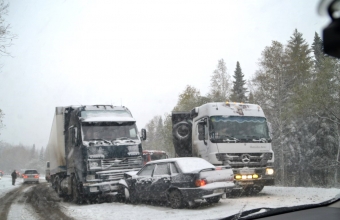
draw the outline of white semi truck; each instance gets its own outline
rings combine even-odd
[[[51,131],[49,141],[47,147],[47,161],[46,177],[60,196],[67,196],[73,199],[74,202],[78,203],[95,200],[102,197],[106,198],[117,193],[119,187],[117,185],[119,180],[122,179],[125,172],[140,170],[143,164],[142,156],[143,152],[141,141],[146,139],[146,132],[143,128],[140,136],[137,131],[136,122],[128,108],[122,106],[102,105],[88,105],[81,106],[56,107]]]
[[[262,109],[259,105],[238,103],[222,102],[208,103],[195,108],[190,112],[172,112],[173,136],[173,142],[177,156],[182,157],[194,156],[195,157],[200,157],[215,165],[225,165],[229,164],[233,170],[235,183],[238,189],[247,194],[255,194],[261,191],[265,185],[274,185],[274,170],[273,166],[274,160],[274,153],[272,149],[269,125]]]

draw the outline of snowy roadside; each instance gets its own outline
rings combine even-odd
[[[267,207],[273,208],[278,207],[288,207],[306,204],[316,204],[330,199],[340,193],[340,189],[330,188],[331,189],[317,188],[289,187],[266,187],[259,195],[251,197],[240,197],[221,200],[218,204],[189,209],[172,209],[168,207],[144,204],[135,205],[120,203],[109,203],[86,205],[77,205],[69,203],[61,203],[62,210],[69,216],[79,220],[96,219],[100,220],[111,219],[151,219],[160,218],[164,220],[201,219],[216,219],[232,215],[237,213],[241,210],[248,210],[256,208]]]
[[[16,182],[14,187],[12,184],[12,180],[10,175],[4,175],[0,181],[0,198],[4,196],[5,195],[10,191],[19,187],[22,185],[22,180],[19,178],[16,179]]]

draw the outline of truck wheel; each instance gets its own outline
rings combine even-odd
[[[58,196],[61,197],[62,193],[60,187],[60,181],[58,176],[56,177],[55,177],[54,181],[54,185],[55,191],[56,191]]]
[[[184,141],[189,139],[190,137],[191,139],[191,123],[186,121],[181,121],[173,126],[173,134],[176,139],[180,141]]]
[[[169,196],[169,200],[170,204],[173,209],[180,209],[184,207],[184,202],[183,197],[180,191],[178,190],[174,190],[170,192]]]
[[[252,185],[254,186],[250,186],[246,188],[244,188],[244,194],[247,195],[255,195],[262,191],[262,189],[265,187],[262,185]]]
[[[207,203],[211,204],[216,203],[218,203],[221,197],[222,196],[216,196],[214,197],[206,198]]]
[[[251,187],[251,194],[254,195],[259,194],[257,193],[261,192],[264,187],[263,185],[255,185]]]
[[[75,177],[72,177],[71,183],[72,185],[72,202],[77,203],[75,204],[80,204],[81,202],[79,191],[77,185],[77,183]]]

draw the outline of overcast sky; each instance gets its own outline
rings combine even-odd
[[[222,58],[226,61],[228,72],[232,76],[238,60],[247,79],[251,79],[257,68],[257,62],[265,46],[270,46],[272,39],[286,44],[296,27],[302,33],[308,42],[312,43],[315,31],[321,35],[322,28],[329,22],[328,18],[317,15],[316,10],[319,1],[315,0],[260,0],[220,0],[193,1],[177,0],[165,1],[157,0],[153,1],[73,0],[54,1],[38,0],[11,0],[8,15],[4,18],[11,26],[11,31],[17,35],[17,39],[13,40],[14,45],[8,49],[13,57],[1,57],[0,62],[3,66],[0,75],[0,108],[5,113],[4,122],[6,128],[0,131],[0,140],[13,144],[35,145],[41,147],[47,144],[56,106],[95,104],[104,104],[123,105],[129,108],[136,119],[138,128],[142,129],[153,116],[169,113],[176,104],[178,96],[184,89],[186,85],[191,85],[199,89],[204,96],[209,90],[210,77],[218,62]]]

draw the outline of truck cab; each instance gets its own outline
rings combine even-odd
[[[235,182],[238,187],[246,190],[252,193],[256,193],[262,190],[263,186],[268,185],[274,185],[273,169],[274,155],[271,144],[271,140],[269,126],[263,111],[259,105],[238,103],[208,103],[195,108],[190,112],[172,112],[174,144],[176,149],[176,153],[180,156],[192,156],[202,158],[217,166],[220,165],[229,165],[233,168]]]
[[[55,117],[53,123],[48,147],[49,155],[50,169],[47,169],[50,173],[52,185],[59,195],[68,195],[72,197],[77,204],[87,199],[91,200],[118,190],[117,182],[123,178],[124,172],[139,170],[143,166],[142,153],[143,155],[142,140],[146,139],[146,130],[143,128],[140,135],[137,129],[136,122],[128,108],[122,106],[100,105],[87,106],[81,106],[57,107]]]

